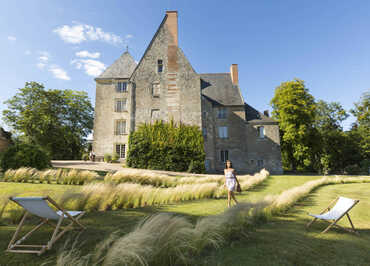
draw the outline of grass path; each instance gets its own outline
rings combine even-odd
[[[255,232],[251,232],[248,238],[242,241],[214,252],[201,263],[205,265],[370,265],[370,184],[345,184],[343,185],[331,185],[322,187],[312,193],[304,200],[297,204],[285,215],[274,218],[273,221],[258,227]],[[305,231],[305,225],[310,219],[306,212],[318,213],[330,203],[338,195],[344,196],[360,200],[360,202],[350,213],[353,223],[360,233],[360,237],[335,228],[324,234],[319,234],[328,224],[324,222],[317,222],[312,225],[309,231]],[[350,226],[346,218],[339,222],[339,225],[346,227]]]
[[[270,195],[279,194],[284,191],[290,188],[301,185],[306,182],[312,180],[318,179],[323,176],[301,176],[285,175],[283,176],[271,176],[265,181],[250,191],[244,191],[241,195],[237,195],[237,200],[241,201],[250,201],[255,202],[263,199],[266,195]],[[159,209],[162,211],[179,213],[188,215],[199,216],[206,216],[220,213],[224,211],[227,207],[227,199],[205,199],[201,200],[187,202],[180,204],[171,204],[164,206]]]
[[[195,202],[185,203],[174,205],[167,205],[160,208],[144,208],[125,210],[101,212],[93,212],[88,214],[83,219],[83,223],[89,228],[82,233],[80,237],[84,242],[81,252],[91,252],[96,244],[113,232],[120,229],[122,233],[130,232],[138,222],[144,217],[159,211],[172,212],[177,212],[182,214],[195,216],[215,214],[222,212],[225,208],[227,204],[224,198],[219,200],[200,200]],[[241,201],[248,200],[257,200],[268,194],[277,194],[287,189],[304,183],[310,180],[321,178],[318,176],[271,176],[261,185],[255,188],[250,192],[245,192],[238,197]],[[0,188],[1,194],[19,194],[26,195],[47,194],[52,196],[63,192],[70,189],[79,190],[80,186],[37,184],[11,183],[0,182]],[[28,266],[39,265],[46,261],[53,261],[59,248],[63,246],[64,240],[56,243],[55,249],[51,250],[41,257],[35,256],[31,254],[13,254],[5,253],[0,258],[0,265],[25,265],[26,261]],[[11,236],[15,230],[15,225],[9,226],[0,226],[0,250],[5,250]],[[40,243],[47,241],[51,232],[51,228],[45,227],[44,230],[35,233],[34,240]]]
[[[46,195],[52,196],[61,194],[66,191],[76,191],[82,188],[80,186],[70,185],[48,184],[42,184],[22,183],[4,182],[0,182],[0,196],[5,195],[16,195],[20,194],[25,196]]]

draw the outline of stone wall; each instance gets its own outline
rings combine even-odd
[[[178,46],[174,51],[168,51],[174,49],[173,42],[173,34],[171,34],[165,22],[160,28],[132,76],[131,80],[135,85],[135,90],[134,123],[135,129],[141,123],[150,122],[156,119],[167,121],[173,119],[177,122],[188,124],[201,126],[200,79]],[[160,94],[155,96],[152,94],[153,86],[159,86]],[[163,71],[158,74],[158,60],[162,60],[163,64]],[[153,112],[160,112],[154,117],[152,116]]]
[[[206,160],[206,164],[209,172],[222,172],[224,168],[224,163],[221,159],[221,150],[228,150],[228,159],[232,161],[234,167],[238,172],[245,173],[254,173],[260,171],[263,167],[275,174],[282,174],[279,129],[277,123],[265,124],[250,124],[246,122],[245,114],[245,110],[243,106],[222,106],[212,102],[204,97],[202,99],[202,126],[205,144]],[[218,127],[226,126],[228,129],[228,138],[219,138]],[[218,112],[219,108],[226,108],[227,114],[225,119],[218,118]],[[259,138],[257,128],[264,125],[265,131],[265,138]]]
[[[128,144],[128,135],[130,128],[130,117],[131,95],[132,88],[129,83],[127,92],[117,92],[116,88],[118,81],[128,81],[128,79],[111,79],[109,80],[97,80],[96,87],[96,92],[95,115],[94,119],[93,150],[98,160],[103,158],[104,154],[111,154],[115,153],[115,144]],[[115,135],[115,121],[121,119],[126,120],[126,130],[127,134],[123,135]],[[115,112],[115,99],[126,98],[127,100],[126,107],[127,105],[127,111],[121,112]]]
[[[247,137],[246,141],[247,151],[246,158],[247,170],[250,172],[256,172],[264,168],[274,174],[282,174],[281,154],[280,145],[279,126],[276,124],[253,124],[247,123],[246,126]],[[263,126],[265,131],[265,138],[260,138],[258,134],[258,127]],[[260,165],[258,161],[264,161]]]

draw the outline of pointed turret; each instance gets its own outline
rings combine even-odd
[[[96,78],[97,80],[102,79],[109,79],[114,78],[112,79],[121,78],[119,79],[125,78],[129,78],[134,70],[137,64],[133,58],[128,51],[125,51],[122,55],[99,76]]]

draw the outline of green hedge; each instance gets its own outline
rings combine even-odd
[[[29,167],[39,169],[39,170],[47,168],[51,166],[51,162],[49,157],[46,152],[36,145],[25,143],[17,143],[17,144],[9,146],[7,150],[1,155],[1,159],[0,166],[4,172],[9,169],[17,169],[23,167]]]
[[[205,169],[204,163],[205,157],[203,137],[200,129],[196,126],[189,126],[182,124],[176,124],[172,121],[168,123],[161,121],[157,121],[153,124],[141,124],[136,131],[130,134],[129,139],[129,148],[127,160],[128,167],[160,170],[177,171],[185,171],[197,173],[203,173]]]

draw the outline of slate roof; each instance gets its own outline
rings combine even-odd
[[[277,122],[269,117],[266,116],[258,111],[248,104],[245,103],[246,120],[248,123],[255,124],[278,124]]]
[[[244,101],[240,92],[239,87],[232,84],[230,73],[211,73],[207,74],[200,74],[201,82],[201,86],[202,94],[213,101],[218,103],[222,105],[244,105]]]
[[[135,61],[128,51],[126,51],[111,65],[99,76],[95,79],[99,79],[120,78],[129,78],[133,72],[136,66],[137,65]]]

